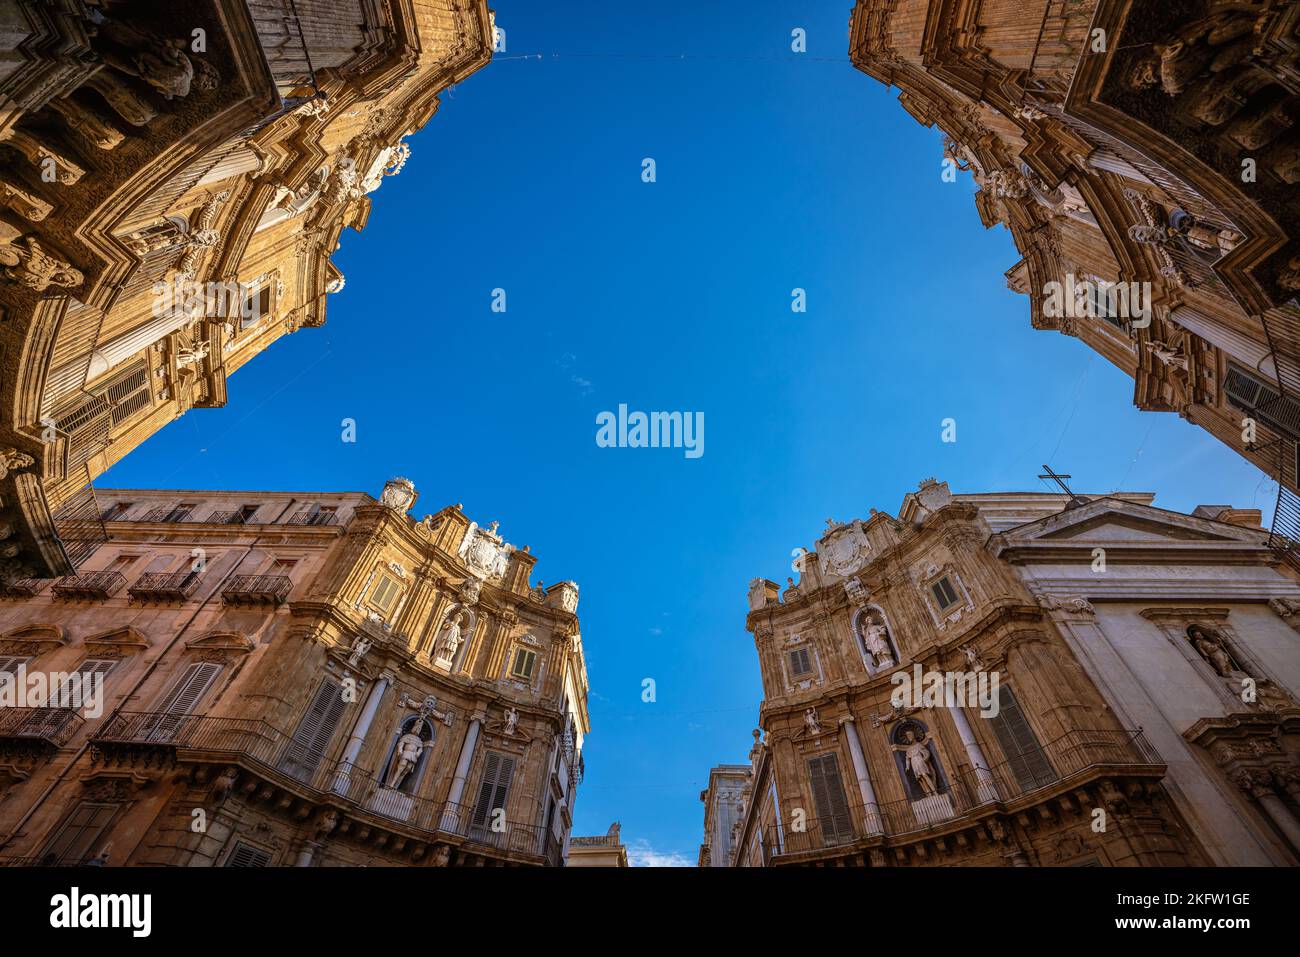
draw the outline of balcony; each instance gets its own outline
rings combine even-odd
[[[286,524],[295,525],[318,525],[323,526],[337,524],[337,512],[303,510],[296,513],[287,520]]]
[[[229,605],[248,605],[271,604],[278,605],[286,601],[292,588],[292,581],[288,576],[276,575],[243,575],[232,577],[221,590],[222,603]]]
[[[189,521],[193,510],[167,506],[163,506],[149,510],[140,521],[154,523],[180,523]]]
[[[84,723],[81,715],[76,709],[56,708],[6,708],[0,708],[0,741],[36,746],[42,748],[58,749],[64,746]]]
[[[474,806],[442,802],[390,788],[372,774],[342,762],[328,762],[324,753],[304,748],[302,744],[262,720],[161,713],[119,712],[109,717],[90,739],[98,760],[136,765],[151,758],[241,766],[267,783],[310,800],[341,802],[371,827],[383,827],[401,834],[419,833],[422,839],[493,850],[534,863],[560,865],[562,849],[541,825],[510,821],[475,820]]]
[[[12,580],[6,583],[0,583],[0,598],[23,599],[34,597],[47,582],[47,580],[30,578]]]
[[[51,592],[61,598],[84,600],[105,600],[121,590],[126,585],[126,579],[122,574],[112,571],[96,571],[61,578],[55,581]]]
[[[764,859],[803,855],[821,857],[849,845],[886,838],[919,838],[925,834],[969,825],[969,819],[988,811],[1018,810],[1107,774],[1137,774],[1162,778],[1166,766],[1138,730],[1076,730],[1025,754],[985,770],[967,768],[949,777],[940,793],[921,798],[889,802],[870,808],[859,805],[846,809],[845,815],[807,821],[804,831],[794,832],[787,827],[768,830],[764,837]],[[856,794],[856,782],[846,777],[844,787]],[[884,782],[876,779],[875,786],[879,790]]]
[[[197,588],[201,577],[200,572],[187,571],[171,573],[144,573],[130,586],[129,595],[132,600],[143,602],[168,602],[183,601],[190,597]]]

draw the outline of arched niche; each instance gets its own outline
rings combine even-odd
[[[884,612],[878,605],[870,604],[858,609],[853,618],[852,628],[857,648],[869,673],[874,675],[895,667],[901,662],[900,649]]]
[[[436,732],[431,721],[418,715],[411,715],[400,724],[393,735],[377,780],[383,788],[411,795],[417,793],[429,764]],[[420,753],[413,766],[403,766],[401,749],[409,735],[417,736],[422,744]]]

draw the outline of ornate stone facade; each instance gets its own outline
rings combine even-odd
[[[851,19],[850,57],[859,70],[900,90],[899,102],[918,122],[944,130],[947,171],[967,170],[980,186],[974,201],[985,226],[1005,225],[1024,257],[1005,274],[1011,288],[1030,297],[1032,326],[1076,337],[1134,378],[1134,403],[1141,409],[1174,412],[1207,430],[1284,484],[1284,496],[1295,496],[1297,441],[1300,437],[1300,154],[1300,84],[1294,64],[1300,48],[1300,6],[1283,0],[1246,4],[1144,0],[1026,4],[1010,0],[858,0]]]
[[[363,229],[374,193],[385,177],[400,171],[410,151],[404,140],[433,117],[441,91],[482,67],[491,56],[493,23],[485,1],[275,0],[231,7],[213,1],[23,3],[6,4],[0,36],[0,376],[0,447],[31,457],[32,466],[0,478],[0,504],[13,553],[0,562],[0,578],[70,574],[104,536],[90,482],[153,433],[191,408],[224,405],[227,377],[281,336],[325,321],[327,294],[342,289],[343,277],[329,261],[344,228]]]
[[[698,867],[729,867],[733,858],[737,834],[747,794],[750,771],[750,765],[720,765],[710,770],[708,787],[699,795],[705,806],[704,837],[699,850]]]
[[[829,523],[814,549],[799,558],[800,581],[782,595],[773,581],[752,583],[747,627],[754,635],[765,689],[731,865],[752,866],[834,862],[862,865],[1054,865],[1295,864],[1300,858],[1300,812],[1294,781],[1300,766],[1300,666],[1291,611],[1300,587],[1270,549],[1257,512],[1208,505],[1187,516],[1153,508],[1151,495],[1076,496],[1024,493],[955,495],[931,478],[905,497],[898,518],[872,509],[869,519]]]
[[[0,670],[32,674],[103,673],[100,713],[49,706],[0,707],[0,863],[73,862],[101,857],[112,865],[560,865],[566,848],[588,725],[586,667],[578,619],[557,587],[536,601],[529,579],[535,560],[528,548],[511,549],[501,575],[486,575],[459,557],[475,527],[456,505],[417,521],[406,511],[416,496],[409,482],[394,480],[380,502],[364,494],[100,491],[114,511],[108,536],[76,577],[14,582],[0,596]]]

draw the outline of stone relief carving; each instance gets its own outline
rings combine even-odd
[[[403,477],[395,477],[386,483],[381,494],[380,504],[404,514],[409,510],[416,500],[417,495],[413,483]]]

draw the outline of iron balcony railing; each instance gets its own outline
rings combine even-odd
[[[469,805],[435,801],[391,787],[368,772],[344,762],[328,762],[324,752],[307,746],[259,719],[229,718],[160,713],[120,712],[111,716],[91,736],[92,745],[102,750],[114,746],[151,746],[209,755],[242,764],[271,779],[288,778],[320,797],[334,796],[372,814],[425,833],[459,836],[465,843],[559,862],[559,852],[542,826],[503,819]]]
[[[207,524],[225,524],[236,525],[257,524],[253,521],[257,512],[246,514],[241,510],[221,510],[212,512],[205,520]]]
[[[84,723],[83,717],[76,709],[56,708],[18,708],[2,707],[0,711],[0,740],[43,742],[55,748],[63,747]]]
[[[129,595],[133,600],[149,602],[154,601],[183,601],[192,595],[199,585],[201,574],[195,571],[169,573],[144,573],[130,586]]]
[[[8,583],[0,582],[0,598],[33,598],[47,582],[47,580],[32,578],[10,580]]]
[[[104,570],[63,577],[56,580],[52,586],[52,592],[59,597],[77,599],[106,599],[118,592],[126,583],[124,576],[117,572]]]
[[[190,521],[193,511],[192,509],[169,506],[163,506],[152,509],[144,515],[140,521],[158,523],[181,523]]]
[[[334,525],[337,521],[337,512],[332,512],[304,510],[294,514],[287,520],[286,524],[295,525]]]
[[[287,600],[292,588],[292,581],[288,576],[278,575],[241,575],[232,577],[222,588],[221,593],[223,604],[248,605],[269,603],[280,604]]]
[[[966,768],[946,778],[937,794],[884,803],[871,807],[858,804],[833,817],[807,820],[798,831],[787,824],[767,829],[763,846],[765,861],[779,855],[800,854],[844,846],[878,835],[900,837],[938,827],[990,805],[1004,805],[1059,786],[1062,782],[1092,770],[1163,769],[1164,763],[1139,730],[1074,730],[1036,749],[1020,754],[990,768]],[[844,780],[844,787],[856,789],[851,780]]]

